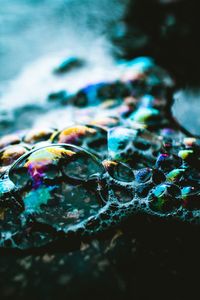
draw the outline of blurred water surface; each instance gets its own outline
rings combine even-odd
[[[12,78],[21,71],[24,65],[42,55],[52,53],[61,49],[67,49],[82,47],[90,47],[93,41],[98,38],[105,36],[106,32],[111,24],[118,21],[122,16],[126,1],[118,0],[103,0],[99,1],[87,0],[0,0],[0,63],[1,67],[0,74],[0,80],[1,82]]]
[[[113,47],[107,38],[107,34],[112,27],[121,20],[127,1],[119,0],[104,0],[98,1],[86,0],[0,0],[0,115],[0,123],[1,135],[7,131],[26,128],[34,124],[39,113],[32,108],[31,113],[32,117],[30,121],[30,108],[26,111],[25,106],[35,106],[42,105],[42,114],[49,109],[46,99],[49,93],[58,91],[64,89],[68,91],[72,91],[90,82],[102,80],[112,77],[115,73],[112,69],[114,65],[110,54]],[[82,58],[86,61],[85,67],[79,71],[70,73],[69,75],[58,77],[54,76],[52,71],[61,61],[71,55],[75,55]]]

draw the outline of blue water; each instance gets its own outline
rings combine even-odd
[[[114,0],[103,0],[99,1],[89,0],[0,0],[0,84],[4,81],[9,80],[18,74],[25,65],[43,55],[53,53],[61,49],[69,49],[79,45],[86,48],[90,46],[94,40],[101,36],[105,36],[111,25],[119,20],[122,16],[126,1]]]

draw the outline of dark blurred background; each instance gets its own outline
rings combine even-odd
[[[200,26],[199,9],[199,1],[195,0],[171,0],[166,1],[152,0],[131,0],[128,5],[121,23],[118,23],[111,36],[114,42],[122,51],[122,55],[127,58],[140,55],[145,55],[154,57],[158,63],[162,65],[173,74],[180,85],[187,84],[199,84],[200,80],[199,72],[200,62],[199,56],[200,50],[200,35],[199,30]]]

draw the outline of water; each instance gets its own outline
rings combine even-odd
[[[26,63],[27,64],[41,56],[63,50],[71,50],[75,48],[88,50],[96,39],[105,35],[106,31],[110,25],[118,20],[122,16],[124,7],[126,1],[114,0],[109,1],[107,0],[98,1],[86,0],[82,1],[76,0],[9,0],[11,1],[0,0],[0,62],[1,66],[0,80],[4,81],[14,77],[17,73],[18,75]],[[112,14],[108,13],[112,10]]]
[[[1,134],[6,131],[10,132],[14,129],[29,127],[34,125],[34,123],[42,122],[41,117],[38,122],[36,118],[42,110],[42,117],[49,119],[50,118],[43,113],[50,110],[49,105],[46,100],[49,93],[58,91],[63,89],[72,92],[86,84],[116,77],[115,73],[113,60],[110,54],[113,47],[107,39],[107,33],[114,24],[119,21],[123,14],[125,7],[126,1],[114,0],[109,1],[105,0],[97,2],[90,0],[79,1],[75,0],[46,0],[36,1],[14,0],[8,1],[0,0],[0,63],[1,67],[0,74],[0,122]],[[85,67],[78,71],[77,75],[73,72],[66,75],[58,77],[54,76],[52,71],[64,59],[71,55],[76,55],[86,61]],[[27,106],[33,108],[31,116],[26,110]],[[55,119],[54,114],[52,119]]]

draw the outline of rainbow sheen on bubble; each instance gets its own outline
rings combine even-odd
[[[60,239],[69,240],[73,237],[80,240],[90,237],[94,237],[113,227],[120,227],[125,219],[144,216],[150,221],[156,218],[164,222],[169,220],[200,226],[200,170],[199,166],[200,156],[200,148],[198,139],[191,136],[187,137],[173,121],[170,115],[170,107],[172,102],[170,97],[174,84],[169,75],[150,58],[142,57],[128,62],[122,62],[117,65],[120,75],[116,80],[106,82],[90,83],[78,90],[74,94],[62,93],[48,96],[53,100],[57,97],[64,97],[63,104],[78,116],[78,123],[71,125],[63,124],[62,128],[55,129],[49,128],[32,129],[14,133],[0,138],[0,243],[0,247],[26,249],[47,245]],[[71,66],[69,61],[60,66],[59,74],[64,72]]]

